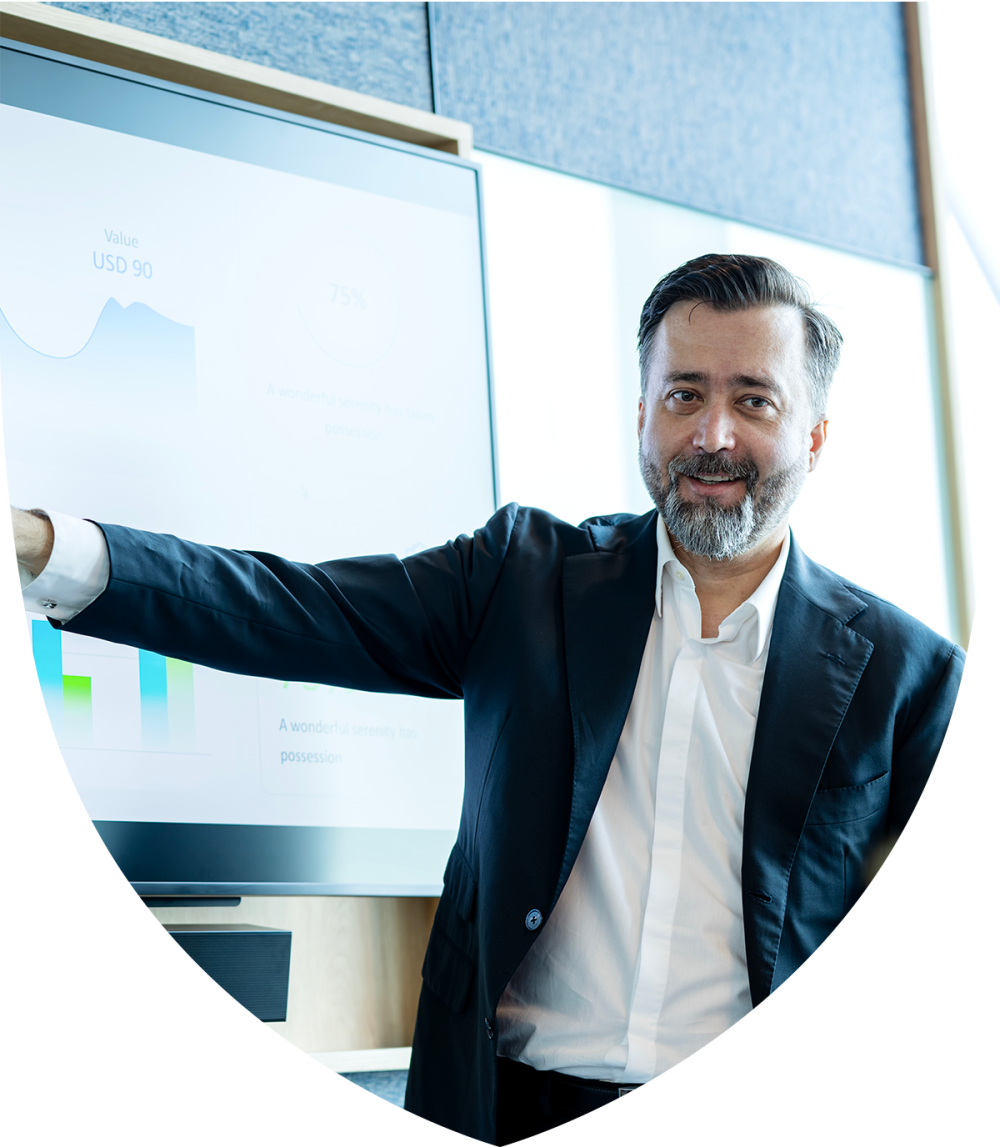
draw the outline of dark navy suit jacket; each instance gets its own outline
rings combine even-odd
[[[596,805],[628,711],[654,608],[655,513],[593,519],[576,528],[539,510],[505,506],[475,535],[405,559],[385,555],[304,566],[274,557],[193,545],[174,538],[107,526],[112,578],[106,593],[66,628],[239,673],[465,700],[466,780],[461,824],[427,950],[407,1095],[409,1110],[488,1143],[495,1140],[495,1010],[502,991],[538,933],[525,927],[530,909],[549,915],[571,870]],[[811,954],[844,916],[864,888],[866,862],[875,846],[905,825],[930,773],[951,714],[964,660],[963,652],[905,613],[810,561],[793,541],[776,606],[746,795],[742,875],[746,949],[752,1001],[758,1004]]]

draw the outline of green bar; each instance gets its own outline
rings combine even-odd
[[[184,661],[168,657],[166,663],[167,698],[170,749],[177,751],[195,751],[195,718],[193,672],[193,664]]]
[[[67,745],[88,746],[93,744],[92,695],[91,678],[86,676],[63,675],[62,680],[63,708],[63,740]]]

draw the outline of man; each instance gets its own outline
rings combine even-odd
[[[24,591],[32,609],[46,609],[70,629],[233,671],[466,701],[466,784],[461,824],[428,947],[407,1096],[409,1110],[487,1142],[513,1142],[608,1102],[695,1051],[765,998],[825,939],[862,892],[869,857],[904,826],[924,786],[948,724],[964,659],[961,651],[894,607],[809,561],[787,531],[789,509],[825,444],[825,397],[839,357],[840,335],[783,267],[759,257],[707,255],[665,276],[646,302],[640,323],[639,463],[657,511],[569,525],[537,510],[506,506],[476,535],[409,558],[356,559],[306,567],[276,558],[191,545],[170,537],[59,520],[54,537],[45,517],[15,514],[20,560],[37,579]]]

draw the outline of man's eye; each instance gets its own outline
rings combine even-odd
[[[763,409],[770,405],[770,402],[766,399],[760,396],[749,396],[743,401],[753,409]]]
[[[693,392],[689,390],[676,390],[671,393],[670,398],[685,402],[689,402],[697,400],[697,395]]]

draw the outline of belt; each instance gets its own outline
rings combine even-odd
[[[513,1144],[568,1122],[604,1106],[640,1086],[584,1079],[549,1070],[537,1071],[523,1063],[503,1057],[497,1057],[497,1144]]]
[[[551,1080],[551,1101],[563,1106],[569,1106],[584,1113],[594,1109],[637,1089],[642,1084],[621,1084],[598,1080],[584,1079],[554,1071],[547,1073]]]

